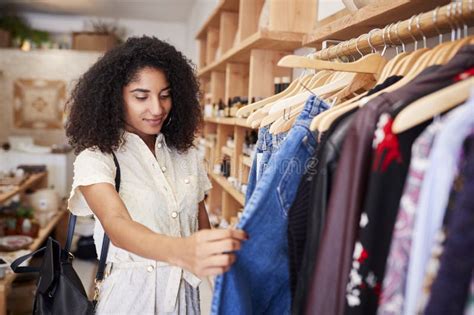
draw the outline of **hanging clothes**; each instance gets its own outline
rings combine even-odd
[[[272,143],[271,139],[271,135],[268,130],[268,127],[261,127],[258,132],[258,140],[257,140],[255,157],[254,157],[250,171],[247,185],[246,196],[246,204],[250,199],[251,195],[252,195],[256,185],[268,163],[268,161],[271,155],[271,147]]]
[[[449,113],[444,126],[436,138],[430,158],[430,167],[426,174],[425,179],[416,213],[415,226],[412,241],[407,278],[406,299],[404,314],[412,314],[416,311],[422,288],[423,280],[426,273],[426,267],[431,254],[430,250],[434,243],[434,238],[437,232],[441,227],[447,204],[451,186],[454,180],[459,162],[463,139],[471,133],[474,109],[474,102],[471,101]],[[441,163],[444,167],[436,167]]]
[[[317,165],[315,171],[310,174],[310,181],[302,180],[295,202],[289,214],[289,235],[288,233],[290,252],[290,275],[296,286],[296,292],[294,293],[292,313],[299,314],[303,313],[309,286],[316,261],[320,239],[326,217],[326,211],[331,189],[341,152],[343,143],[351,123],[353,115],[358,109],[353,109],[338,117],[327,131],[320,136],[320,143],[318,153],[315,160]],[[399,81],[403,76],[391,76],[369,91],[368,95],[378,92]],[[291,276],[293,271],[295,275]],[[307,194],[310,198],[305,197]]]
[[[425,311],[426,315],[445,314],[463,314],[466,304],[469,292],[470,281],[474,267],[474,200],[472,197],[474,193],[474,137],[470,136],[466,141],[466,145],[465,158],[467,162],[461,173],[463,180],[463,186],[455,201],[455,208],[450,219],[445,247],[441,259],[440,268],[431,290],[431,294],[428,305]]]
[[[323,227],[326,215],[326,206],[332,181],[337,165],[343,141],[350,125],[352,116],[357,110],[352,110],[338,118],[327,132],[322,135],[317,155],[314,159],[314,167],[306,173],[299,186],[297,196],[289,212],[288,236],[290,259],[290,274],[293,297],[292,308],[292,314],[301,314],[304,310],[308,281],[305,280],[311,276],[314,265],[321,232]]]
[[[359,234],[354,248],[353,259],[346,294],[346,314],[375,314],[378,305],[389,247],[401,196],[411,157],[411,148],[414,141],[430,122],[426,122],[398,135],[392,133],[392,124],[397,112],[391,112],[380,115],[378,126],[373,143],[374,153],[368,188],[359,224]]]
[[[261,177],[263,173],[267,167],[271,157],[280,147],[287,135],[287,132],[273,135],[269,132],[269,128],[270,127],[266,126],[259,129],[258,136],[256,153],[256,157],[252,160],[252,166],[249,175],[246,193],[246,202],[249,201],[252,194],[255,189],[257,183]]]
[[[324,231],[318,255],[318,261],[313,275],[312,284],[306,311],[310,313],[325,314],[342,314],[344,310],[346,288],[350,270],[356,234],[366,193],[372,152],[371,151],[372,136],[375,131],[377,122],[381,114],[390,110],[390,108],[402,106],[451,84],[454,76],[472,67],[474,46],[470,45],[462,48],[448,64],[440,67],[431,67],[425,70],[410,83],[391,93],[382,94],[369,102],[357,113],[344,143],[343,152],[336,174],[328,209],[328,217]],[[372,312],[377,309],[371,308]]]
[[[304,173],[307,161],[314,154],[317,144],[317,140],[309,129],[309,125],[313,117],[330,107],[321,100],[312,95],[308,100],[281,147],[271,158],[249,201],[246,205],[241,219],[237,227],[246,231],[252,241],[245,243],[236,255],[236,261],[228,272],[216,278],[211,314],[260,314],[264,313],[277,314],[290,312],[290,297],[288,263],[288,247],[286,234],[287,226],[287,214],[296,194],[297,185]]]
[[[404,303],[404,297],[407,271],[411,245],[411,237],[413,230],[415,212],[424,178],[425,173],[429,165],[429,157],[436,133],[440,130],[443,124],[441,121],[435,121],[417,138],[412,148],[412,158],[407,179],[405,183],[404,192],[400,200],[400,205],[394,229],[390,251],[387,262],[386,271],[383,283],[383,287],[377,314],[382,315],[394,315],[401,314]]]
[[[423,284],[423,288],[417,306],[417,314],[423,314],[427,306],[433,284],[438,275],[441,257],[444,251],[447,236],[450,232],[450,222],[456,207],[456,199],[459,193],[463,190],[464,182],[464,176],[462,173],[458,172],[452,186],[441,229],[437,231],[434,245],[431,249],[431,256],[426,269],[427,271],[424,277]],[[466,161],[463,156],[460,161],[459,169],[461,170],[465,168]],[[466,289],[466,295],[468,293]]]

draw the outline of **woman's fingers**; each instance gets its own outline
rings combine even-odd
[[[204,269],[213,268],[224,268],[229,267],[235,262],[236,258],[234,254],[222,254],[220,255],[215,255],[208,258],[204,263]]]
[[[207,256],[219,254],[232,252],[237,251],[241,249],[241,242],[237,240],[233,239],[226,239],[224,240],[216,241],[206,244],[206,249],[205,247],[204,255]]]
[[[204,241],[216,241],[224,239],[228,239],[231,238],[243,241],[243,240],[247,240],[248,238],[247,234],[242,230],[228,229],[218,229],[214,230],[201,230],[207,232],[203,234]]]
[[[228,229],[226,230],[202,230],[194,234],[186,242],[189,246],[189,250],[185,251],[188,255],[184,264],[191,271],[200,276],[220,274],[229,270],[236,259],[234,252],[241,250],[241,241],[249,239],[243,230],[236,230]]]

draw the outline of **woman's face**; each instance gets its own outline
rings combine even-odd
[[[170,86],[164,72],[158,69],[146,67],[138,71],[134,79],[127,85],[123,87],[123,96],[125,107],[125,116],[126,130],[137,134],[142,137],[146,136],[155,135],[159,133],[172,107],[172,103],[170,91]]]

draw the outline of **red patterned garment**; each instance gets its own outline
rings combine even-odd
[[[401,199],[396,222],[394,228],[393,236],[390,251],[387,262],[385,276],[383,280],[383,289],[377,314],[382,315],[397,315],[402,313],[405,291],[406,277],[408,269],[409,256],[411,248],[411,239],[414,226],[416,211],[416,207],[420,193],[424,175],[429,165],[429,156],[436,134],[442,126],[442,122],[437,121],[432,124],[418,137],[413,146],[409,172],[405,185],[403,195]]]
[[[379,118],[373,141],[373,157],[368,189],[359,223],[358,237],[354,248],[352,265],[346,289],[346,314],[376,314],[381,295],[386,263],[388,255],[395,223],[411,157],[411,148],[413,143],[428,124],[426,123],[415,127],[399,135],[392,133],[392,126],[395,113],[384,113]]]

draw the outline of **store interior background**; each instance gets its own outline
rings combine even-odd
[[[71,49],[73,32],[91,31],[91,23],[98,22],[113,24],[125,31],[126,37],[146,35],[155,36],[172,44],[196,64],[198,63],[198,45],[195,38],[197,32],[218,4],[219,0],[73,0],[69,1],[57,0],[26,1],[16,0],[1,0],[0,5],[0,16],[7,12],[13,12],[20,17],[33,29],[49,32],[52,41],[57,43],[55,47],[23,49],[19,47],[0,47],[0,144],[10,143],[10,147],[7,151],[0,148],[0,172],[7,173],[13,170],[20,164],[44,164],[48,170],[47,187],[54,190],[63,202],[67,198],[72,181],[72,164],[75,156],[71,151],[61,152],[63,145],[67,143],[63,126],[65,117],[62,113],[64,103],[76,80],[102,55],[102,51],[86,51]],[[37,119],[31,111],[27,117],[18,116],[17,108],[28,93],[23,93],[21,89],[36,88],[29,80],[50,82],[43,87],[51,93],[58,93],[58,106],[50,114],[58,116],[56,121],[46,126],[32,125]],[[96,266],[94,262],[75,259],[75,267],[87,289],[91,287]],[[343,0],[320,0],[318,7],[318,21],[344,8]],[[204,280],[201,291],[202,310],[205,315],[209,310],[211,295],[209,284]],[[35,146],[26,152],[14,149],[12,142],[19,140],[16,136],[30,137]],[[41,153],[42,149],[53,146],[57,148],[57,153]],[[90,225],[83,221],[82,229],[90,231]],[[305,54],[308,50],[303,48],[294,52],[297,54]],[[58,45],[62,45],[64,49],[58,49]],[[80,223],[77,230],[81,234]]]
[[[218,0],[171,0],[123,1],[103,0],[99,1],[81,0],[69,1],[48,0],[44,1],[16,1],[22,6],[18,6],[17,13],[21,16],[35,29],[46,31],[56,38],[63,38],[69,42],[72,33],[86,30],[91,21],[99,21],[115,23],[126,31],[127,36],[152,35],[169,42],[197,64],[198,48],[195,38],[196,33],[217,4]],[[68,92],[72,86],[73,81],[91,65],[100,56],[100,52],[88,52],[69,50],[35,50],[24,52],[17,49],[2,49],[0,51],[0,82],[3,87],[8,86],[13,81],[21,77],[32,77],[53,80],[59,78],[65,82]],[[0,110],[2,114],[0,118],[0,142],[6,142],[9,135],[32,135],[36,143],[40,145],[50,145],[66,142],[63,130],[45,131],[24,130],[14,127],[12,119],[11,96],[8,89],[2,88],[0,92]],[[322,19],[344,8],[342,0],[325,0],[319,2],[318,19]],[[17,2],[7,0],[5,4],[0,3],[0,10],[5,10],[6,4]]]

